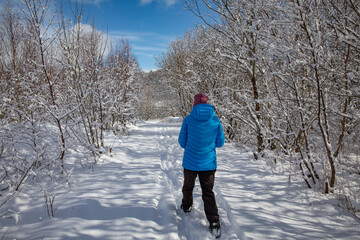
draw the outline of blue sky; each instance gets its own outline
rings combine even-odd
[[[111,38],[115,40],[118,38],[125,37],[129,40],[132,50],[138,61],[141,68],[146,71],[158,68],[155,61],[154,56],[159,56],[162,52],[166,52],[169,42],[183,36],[184,33],[194,27],[196,23],[201,21],[189,11],[183,10],[184,0],[83,0],[84,6],[84,14],[88,19],[90,25],[90,19],[94,18],[96,28],[101,31],[107,32]],[[69,0],[56,0],[60,3],[64,3],[65,16],[71,17],[71,13],[68,8]],[[70,0],[71,4],[74,4],[75,0]]]

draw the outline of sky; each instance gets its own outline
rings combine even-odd
[[[107,32],[110,38],[114,40],[125,37],[129,40],[133,53],[137,59],[141,69],[145,71],[155,70],[159,68],[154,57],[166,52],[169,43],[172,41],[182,37],[184,33],[194,27],[200,20],[194,15],[190,11],[184,10],[184,0],[83,0],[84,14],[89,24],[93,18],[97,30]],[[71,12],[69,8],[69,3],[74,4],[76,0],[56,0],[64,5],[64,13],[66,17],[71,17]]]

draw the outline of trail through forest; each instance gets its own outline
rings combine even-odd
[[[142,122],[133,127],[128,137],[108,136],[106,144],[112,146],[112,152],[102,156],[97,164],[90,168],[75,168],[70,186],[66,188],[54,186],[54,205],[56,209],[53,219],[47,216],[44,206],[44,196],[39,183],[34,183],[26,188],[9,206],[14,213],[12,217],[2,221],[0,234],[6,239],[151,239],[214,239],[208,230],[208,224],[204,213],[200,187],[197,180],[194,192],[194,204],[192,213],[186,215],[179,209],[182,195],[181,190],[183,177],[181,164],[183,151],[176,142],[182,121],[177,118],[170,118],[163,121],[152,121]],[[222,239],[360,239],[359,220],[337,207],[336,202],[328,199],[304,187],[304,183],[295,173],[291,176],[278,170],[272,173],[263,160],[254,161],[250,151],[242,150],[226,143],[223,148],[217,150],[218,156],[218,167],[215,183],[215,192],[222,224]],[[79,151],[70,153],[73,161],[83,157]]]

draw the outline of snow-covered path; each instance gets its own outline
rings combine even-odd
[[[118,139],[108,138],[109,143],[113,143],[112,156],[103,155],[94,169],[76,169],[72,178],[71,189],[60,188],[56,193],[55,204],[57,208],[54,219],[49,218],[43,208],[44,202],[43,194],[37,185],[27,187],[10,206],[15,212],[21,212],[21,216],[16,226],[11,218],[1,223],[0,237],[6,232],[4,239],[145,239],[214,239],[207,229],[208,224],[204,214],[200,188],[198,182],[194,190],[194,210],[188,215],[183,214],[179,209],[182,195],[181,190],[183,180],[181,162],[183,151],[176,142],[181,123],[180,119],[169,119],[165,121],[142,122],[132,129],[130,136]],[[216,174],[215,189],[223,231],[221,239],[360,239],[359,221],[342,211],[322,196],[314,196],[313,192],[302,187],[302,182],[287,176],[270,174],[261,161],[253,161],[250,153],[242,152],[227,143],[223,148],[218,150],[218,170]]]
[[[202,199],[201,196],[201,189],[198,182],[195,186],[194,193],[194,203],[192,212],[188,215],[185,215],[179,208],[181,203],[182,193],[181,191],[183,179],[183,171],[181,166],[183,151],[177,144],[177,139],[180,125],[176,121],[173,123],[168,123],[162,126],[159,138],[159,142],[161,165],[163,173],[163,180],[167,189],[175,199],[177,210],[177,222],[179,238],[182,239],[191,239],[195,240],[204,239],[209,239],[214,238],[207,229],[209,224],[205,217]],[[222,224],[222,239],[247,239],[237,224],[234,218],[228,217],[228,215],[232,216],[225,199],[223,199],[218,193],[218,198],[222,200],[218,203],[219,207],[219,212]]]

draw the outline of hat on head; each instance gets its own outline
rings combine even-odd
[[[208,101],[208,97],[204,94],[200,93],[194,96],[194,106],[198,104],[200,104],[207,103]]]

